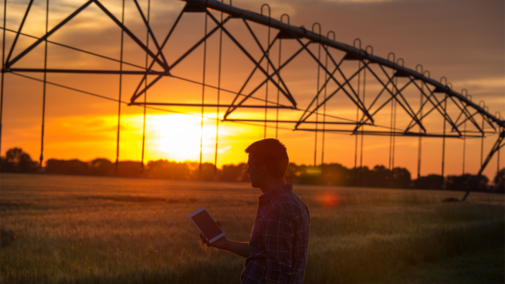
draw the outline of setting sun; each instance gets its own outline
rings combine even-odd
[[[170,114],[168,115],[154,115],[149,117],[149,130],[152,134],[150,144],[153,145],[153,150],[157,151],[163,154],[162,156],[169,156],[171,160],[181,161],[194,160],[198,160],[200,152],[201,124],[200,117],[177,114]],[[215,153],[216,131],[216,125],[204,125],[203,132],[202,150],[203,154]],[[230,146],[223,145],[218,148],[218,153],[222,153],[230,149]],[[225,131],[219,130],[219,138],[225,138],[229,134]]]

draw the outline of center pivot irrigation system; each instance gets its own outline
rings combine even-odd
[[[314,165],[317,164],[318,138],[322,140],[321,163],[324,162],[325,132],[341,132],[355,135],[355,169],[358,162],[358,151],[362,164],[364,135],[389,136],[389,169],[394,169],[395,136],[418,136],[418,178],[420,174],[422,141],[425,136],[443,139],[442,164],[442,176],[444,175],[446,138],[464,139],[463,158],[463,174],[467,137],[481,137],[481,167],[464,197],[463,201],[479,181],[483,171],[495,153],[498,153],[497,165],[499,169],[499,150],[505,146],[505,122],[499,113],[490,114],[483,101],[476,104],[466,90],[456,92],[444,76],[438,82],[419,64],[414,70],[404,67],[404,61],[391,52],[386,59],[373,55],[373,47],[362,48],[360,39],[356,39],[352,46],[336,41],[334,31],[323,35],[320,24],[314,23],[311,30],[290,25],[289,15],[283,14],[279,20],[271,18],[268,4],[262,5],[260,14],[238,8],[215,0],[184,0],[186,4],[171,26],[166,29],[163,40],[156,36],[150,21],[152,8],[149,0],[144,10],[137,0],[131,0],[146,34],[145,42],[125,25],[125,0],[123,0],[120,20],[99,0],[88,0],[51,29],[48,24],[50,13],[50,0],[41,0],[46,5],[45,33],[41,38],[23,32],[26,20],[35,13],[30,13],[34,0],[28,2],[18,29],[7,29],[8,7],[6,0],[4,4],[1,95],[3,108],[4,85],[6,73],[43,82],[43,106],[40,165],[43,160],[46,86],[52,85],[118,102],[118,118],[116,168],[118,163],[121,107],[122,103],[144,107],[144,122],[141,165],[143,170],[146,108],[170,111],[161,107],[201,107],[202,130],[205,108],[216,108],[216,140],[215,163],[217,164],[219,122],[229,122],[262,125],[267,138],[267,127],[275,128],[275,138],[278,134],[279,124],[293,125],[293,130],[315,132]],[[83,11],[93,5],[98,8],[121,29],[121,38],[119,59],[49,40],[52,35]],[[47,73],[119,75],[119,99],[115,99],[48,81]],[[47,49],[49,44],[95,56],[118,63],[116,70],[55,69],[48,67]],[[169,96],[163,101],[149,101],[147,92],[165,78],[176,79],[201,86],[201,102],[191,103],[178,101]],[[180,19],[188,13],[201,14],[204,18],[201,37],[173,61],[167,61],[172,52],[167,47],[175,30],[185,28]],[[224,38],[250,65],[241,64],[243,69],[253,66],[249,75],[237,90],[222,88],[222,62],[227,53],[222,53]],[[192,54],[203,49],[202,80],[192,80],[179,75],[174,68],[186,60]],[[301,72],[306,79],[315,77],[313,98],[302,107],[296,102],[300,95],[289,86],[295,83],[292,75]],[[218,37],[218,51],[217,84],[211,85],[206,78],[210,37]],[[145,67],[123,60],[124,37],[128,37],[145,52]],[[44,68],[17,67],[18,62],[37,47],[44,45]],[[123,76],[136,75],[140,80],[128,103],[123,101]],[[240,110],[245,108],[264,110],[264,116],[257,119],[240,119]],[[492,134],[498,134],[497,140],[484,159],[483,138]],[[356,113],[350,118],[340,114],[338,106],[346,103],[356,106]],[[291,62],[300,57],[308,58],[315,68],[302,70]],[[36,41],[19,52],[14,52],[21,36]],[[205,96],[211,90],[217,92],[217,103],[209,103]],[[258,27],[263,28],[261,35],[268,34],[267,41],[259,39]],[[43,73],[43,79],[31,77],[28,73]],[[224,103],[220,96],[225,93],[233,97]],[[269,119],[268,109],[275,110],[275,119]],[[11,37],[10,46],[6,46],[6,33]],[[202,137],[200,143],[200,168],[202,160]],[[244,34],[249,35],[249,41],[244,41]],[[260,81],[251,78],[261,75]]]

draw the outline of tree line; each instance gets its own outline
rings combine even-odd
[[[243,163],[223,165],[222,168],[216,168],[212,163],[204,163],[200,166],[198,162],[178,162],[161,159],[147,162],[146,166],[137,161],[119,161],[116,168],[116,164],[105,158],[97,158],[91,161],[50,159],[46,161],[45,168],[40,169],[37,162],[32,160],[30,156],[19,148],[12,148],[7,151],[5,156],[1,158],[1,172],[34,173],[74,175],[109,176],[188,180],[209,180],[239,182],[248,182],[247,164]],[[352,186],[396,188],[436,189],[459,190],[466,190],[474,176],[470,174],[442,176],[434,174],[423,176],[413,180],[409,171],[405,168],[397,167],[391,170],[381,164],[371,168],[367,167],[349,168],[337,163],[325,164],[317,166],[298,165],[290,162],[286,174],[287,182],[301,184]],[[485,175],[481,178],[476,190],[505,193],[505,167],[497,173],[492,182]]]

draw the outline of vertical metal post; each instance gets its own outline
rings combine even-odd
[[[393,181],[394,177],[395,156],[395,151],[396,135],[396,131],[395,133],[396,127],[396,119],[397,103],[396,99],[393,99],[393,127],[392,146],[392,150],[391,169],[391,173],[390,171],[391,177],[391,181]],[[395,90],[395,95],[397,94],[397,90],[395,87],[397,84],[397,79],[395,76],[394,80],[395,82],[393,86]]]
[[[363,153],[364,135],[365,127],[363,124],[362,126],[361,140],[360,151],[360,171],[362,171],[363,167]],[[366,69],[367,71],[366,67],[363,72],[364,73],[363,76],[364,77],[363,82],[363,106],[366,110],[365,101],[366,81]],[[365,62],[362,63],[365,64]]]
[[[393,129],[394,111],[394,106],[395,102],[394,95],[395,93],[393,77],[394,75],[394,70],[392,71],[391,84],[391,93],[393,97],[391,101],[391,105],[390,126],[390,130],[389,137],[390,135],[389,152],[389,161],[388,159],[389,166],[388,164],[389,172],[389,184],[392,185],[393,183],[393,174],[392,176],[393,171],[392,167],[393,163],[393,135],[394,127]],[[387,59],[391,61],[390,59],[390,55],[392,55],[392,63],[393,61],[395,65],[396,63],[396,57],[394,53],[390,52],[387,57]]]
[[[418,180],[421,176],[421,167],[422,147],[422,138],[423,137],[419,136],[418,141],[418,156],[417,175]],[[423,98],[424,88],[424,84],[421,84],[420,103],[420,121],[423,115]],[[419,131],[423,130],[422,129],[420,125],[419,127]]]
[[[281,69],[280,71],[281,63],[281,57],[282,43],[282,39],[279,39],[279,46],[278,65],[278,86],[280,82],[280,79],[279,81]],[[279,121],[278,123],[279,117],[279,108],[276,108],[276,131],[275,138],[278,139],[278,127]],[[277,105],[279,105],[280,93],[279,87],[277,90]]]
[[[216,176],[217,174],[217,168],[218,152],[219,130],[219,114],[220,110],[219,105],[220,104],[221,78],[222,45],[222,35],[223,31],[221,28],[220,30],[219,47],[218,78],[217,99],[216,125],[216,133],[215,152],[214,173]],[[221,12],[220,22],[223,23],[223,13]]]
[[[393,115],[392,119],[393,123],[392,149],[391,172],[390,170],[391,182],[394,184],[395,175],[394,174],[395,157],[396,135],[396,123],[397,115],[396,117],[397,109],[397,102],[398,104],[396,97],[399,93],[401,97],[400,91],[397,86],[398,86],[398,78],[399,77],[395,76],[395,71],[393,70],[392,80],[394,92],[392,108],[392,115]],[[404,65],[404,61],[402,58],[398,58],[395,64],[399,65],[400,59],[402,62],[402,66]]]
[[[6,22],[6,16],[7,4],[7,0],[4,0],[4,11],[3,28],[4,26],[3,33],[2,54],[2,65],[1,76],[0,97],[0,170],[1,168],[1,146],[2,138],[3,108],[4,86],[5,64],[5,44]]]
[[[324,161],[325,141],[325,129],[326,107],[326,103],[324,103],[323,110],[323,120],[322,139],[322,147],[321,160],[321,164],[324,165]],[[326,71],[325,73],[324,80],[325,80],[324,91],[324,102],[326,102],[327,98],[327,79],[328,75]],[[328,70],[328,51],[326,51],[325,64],[325,69]]]
[[[320,105],[319,104],[319,92],[320,72],[320,66],[319,61],[320,63],[320,57],[321,45],[319,42],[318,47],[318,59],[317,57],[318,63],[317,74],[316,93],[316,106]],[[314,151],[314,166],[317,166],[317,151],[318,125],[318,112],[316,112],[315,134]],[[320,28],[319,31],[319,35],[320,37],[321,30]]]
[[[357,184],[358,178],[357,159],[358,137],[358,133],[353,133],[356,135],[355,140],[355,147],[354,168],[354,184]],[[357,73],[358,79],[357,89],[357,93],[356,96],[359,101],[360,89],[361,65],[361,58],[362,57],[358,58],[358,69]],[[357,48],[356,47],[356,42],[360,43],[359,44],[358,48],[361,53],[361,41],[359,38],[355,38],[353,42],[353,47]],[[355,130],[359,129],[358,123],[359,117],[359,106],[357,103],[356,122],[356,126]],[[349,81],[349,85],[351,84]]]
[[[39,159],[39,167],[42,168],[43,166],[43,161],[44,141],[45,119],[45,111],[46,95],[47,81],[46,83],[47,75],[47,71],[46,73],[47,65],[47,51],[48,47],[47,36],[45,39],[44,67],[43,86],[43,92],[42,113],[41,138],[41,153]],[[46,3],[46,19],[45,32],[47,35],[48,31],[49,8],[49,0],[47,0]]]
[[[446,120],[444,116],[443,132],[443,136],[442,155],[441,174],[441,175],[443,179],[443,187],[445,190],[445,180],[444,176],[445,164],[445,152],[446,136],[445,138],[446,132]],[[445,95],[444,106],[443,111],[444,109],[444,115],[446,114],[447,102],[447,92]]]
[[[395,100],[393,98],[391,101],[391,106],[390,125],[390,130],[389,157],[389,165],[390,177],[390,181],[391,183],[392,179],[391,173],[392,171],[393,151],[393,131],[394,131],[393,127],[394,107]],[[394,94],[394,88],[392,85],[392,91]]]
[[[480,162],[481,168],[483,163],[484,146],[484,125],[485,127],[484,120],[484,116],[482,116],[482,132],[483,130],[481,141],[481,155]]]
[[[204,42],[203,61],[203,69],[202,90],[202,94],[201,115],[201,129],[200,146],[199,173],[201,174],[202,167],[203,151],[203,138],[204,116],[204,110],[205,90],[205,86],[206,64],[206,58],[207,36],[207,27],[208,15],[206,10],[205,17],[204,34],[205,38]]]
[[[323,108],[323,120],[322,139],[322,147],[321,160],[321,164],[324,165],[325,142],[325,135],[326,115],[326,107],[327,95],[328,75],[328,63],[329,51],[325,46],[325,64],[324,68],[325,70],[324,75],[325,73],[324,80],[325,83],[324,88],[324,103],[325,101]],[[333,31],[328,31],[327,36],[327,38],[330,38],[330,34],[333,34],[333,40],[335,40],[335,32]],[[338,64],[334,67],[338,68]]]
[[[280,80],[281,76],[280,75],[281,69],[281,65],[282,45],[282,38],[278,38],[279,45],[278,70],[278,76],[277,85],[280,86]],[[276,133],[275,138],[278,139],[278,135],[279,115],[279,108],[276,108]],[[281,23],[282,22],[284,17],[288,18],[287,19],[287,23],[289,24],[290,22],[290,18],[288,14],[282,14],[280,18]],[[279,104],[280,94],[280,90],[278,87],[277,89],[277,107]]]
[[[145,141],[146,119],[146,113],[147,92],[148,78],[146,75],[145,84],[144,100],[143,113],[143,126],[142,147],[141,168],[141,173],[145,172],[144,171],[144,163],[145,145]],[[147,22],[148,26],[149,25],[150,17],[150,0],[148,0]],[[149,26],[146,31],[146,47],[149,48]],[[146,53],[145,66],[147,71],[148,59],[149,57],[147,51]]]
[[[462,175],[466,174],[465,173],[466,159],[466,128],[467,130],[466,123],[466,118],[464,121],[464,127],[462,135],[463,141],[463,145],[462,164]],[[471,101],[471,96],[469,95],[467,90],[466,89],[462,89],[461,93],[463,96],[463,92],[465,93],[464,96],[467,98],[469,98],[469,96]]]
[[[120,133],[121,111],[121,107],[122,85],[122,77],[123,59],[124,37],[124,29],[121,29],[121,37],[120,58],[119,68],[120,66],[119,86],[118,109],[117,137],[116,144],[116,154],[115,169],[115,173],[118,173],[119,158],[120,140]],[[122,17],[121,24],[124,25],[124,16],[125,4],[125,0],[123,0],[122,3]]]
[[[265,102],[264,127],[264,139],[266,139],[267,135],[267,125],[268,107],[267,109],[268,103],[268,88],[269,82],[267,79],[266,84],[265,98]],[[269,61],[270,41],[270,25],[268,25],[267,40],[267,44],[266,53],[265,55],[267,59],[266,62],[267,66],[266,69],[267,77],[269,74],[269,65],[270,67]],[[269,21],[270,23],[271,15],[271,10],[269,5],[264,3],[261,7],[261,13],[263,16],[263,7],[267,7],[268,9],[268,13]]]
[[[498,154],[496,161],[496,171],[497,183],[499,182],[500,176],[500,149],[502,148],[498,148]],[[498,127],[499,131],[498,133],[501,133],[503,130],[501,127]],[[499,135],[501,134],[497,134]],[[497,185],[498,187],[498,184]]]
[[[358,145],[358,135],[359,134],[355,133],[355,150],[354,169],[354,174],[355,184],[357,184],[358,180],[358,170],[357,165]],[[358,99],[360,95],[360,87],[361,83],[360,76],[361,78],[361,73],[359,70],[361,70],[361,60],[358,60],[358,77],[357,94]],[[356,119],[356,123],[358,123],[359,117],[359,106],[357,106]],[[360,52],[361,50],[361,40],[360,42]]]
[[[462,160],[463,158],[462,167],[462,175],[466,174],[465,173],[465,169],[466,155],[466,122],[465,120],[464,127],[464,134],[465,132],[463,139],[463,151]]]

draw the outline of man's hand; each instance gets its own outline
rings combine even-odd
[[[229,250],[228,247],[228,240],[225,236],[217,240],[212,243],[209,243],[209,242],[204,235],[200,233],[200,238],[201,238],[203,243],[204,243],[209,247],[215,247],[219,249],[225,250]],[[221,228],[221,224],[220,221],[216,221],[217,225]]]
[[[204,243],[209,247],[213,247],[231,252],[245,258],[249,257],[250,253],[250,248],[249,250],[248,242],[241,242],[229,240],[225,236],[219,239],[212,243],[211,243],[207,240],[203,234],[200,234],[200,237],[203,243]],[[217,225],[221,228],[221,224],[220,221],[216,221]]]

